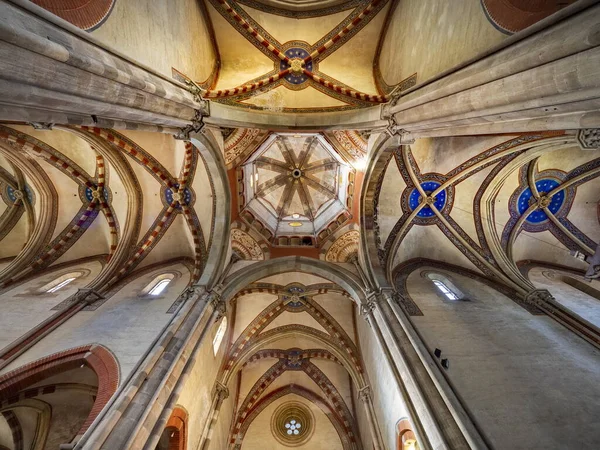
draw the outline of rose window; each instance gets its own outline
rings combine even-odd
[[[291,420],[285,424],[286,432],[289,435],[298,435],[302,426],[300,422],[295,420],[296,419]]]

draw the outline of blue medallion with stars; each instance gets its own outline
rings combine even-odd
[[[87,200],[91,202],[94,199],[93,194],[92,188],[88,187],[86,187],[85,192],[85,196]],[[106,202],[107,200],[108,202],[108,192],[104,187],[103,190],[103,196]]]
[[[6,192],[11,202],[16,202],[17,198],[17,196],[14,189],[9,184],[6,189]],[[30,203],[34,202],[33,201],[33,195],[29,187],[30,186],[25,185],[25,194]]]
[[[183,192],[183,198],[177,203],[176,207],[181,210],[181,204],[188,205],[191,201],[191,191],[186,187]],[[171,188],[165,188],[165,199],[168,204],[172,204],[173,200],[174,189],[176,192],[179,188],[179,184],[175,184],[172,190]]]
[[[523,214],[530,206],[534,200],[530,188],[526,188],[520,195],[517,202],[517,207],[519,214]],[[542,195],[548,193],[560,185],[560,183],[556,180],[547,178],[535,182],[538,192]],[[560,210],[564,203],[565,199],[565,191],[561,190],[552,196],[548,208],[554,215]],[[548,218],[547,214],[542,209],[535,209],[526,219],[527,222],[535,224],[546,221]]]
[[[420,203],[421,199],[421,195],[415,187],[409,197],[409,206],[413,211]],[[425,193],[429,194],[437,189],[442,184],[433,180],[421,183],[421,186]],[[446,191],[442,190],[436,195],[434,205],[440,212],[446,203]],[[435,214],[429,205],[425,205],[417,214],[417,216],[423,218],[429,218],[434,216]]]
[[[299,48],[290,48],[284,52],[287,57],[291,59],[303,59],[309,56],[309,54],[306,50]],[[307,81],[308,77],[301,73],[290,73],[284,77],[288,82],[292,84],[299,85]],[[290,65],[284,61],[280,61],[280,72],[291,67]],[[305,63],[304,67],[307,71],[312,72],[313,68],[313,61],[308,61],[310,62]]]

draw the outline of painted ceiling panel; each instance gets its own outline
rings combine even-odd
[[[415,258],[426,258],[458,265],[477,272],[481,272],[470,260],[459,251],[437,226],[432,225],[430,226],[413,226],[402,242],[394,259],[393,268],[405,261]]]
[[[381,51],[380,66],[384,80],[391,85],[398,83],[417,71],[418,82],[423,82],[442,72],[470,59],[504,40],[507,36],[496,29],[487,19],[479,0],[466,0],[458,2],[427,1],[417,0],[402,0],[396,8],[384,39]],[[437,51],[431,52],[432,47]]]
[[[29,126],[13,126],[12,128],[27,134],[49,145],[74,162],[87,172],[89,175],[94,176],[96,169],[96,152],[92,150],[89,144],[82,139],[67,131],[59,130],[54,130],[50,134],[46,131],[38,131]]]
[[[473,210],[473,202],[479,188],[485,179],[493,169],[494,165],[480,171],[455,186],[454,202],[452,207],[451,216],[456,222],[474,241],[478,242],[478,238],[476,232],[474,215]]]
[[[378,221],[381,244],[384,245],[388,238],[390,233],[395,225],[402,215],[402,210],[400,200],[401,193],[405,190],[406,185],[399,171],[394,158],[392,158],[389,163],[383,177],[382,185],[379,198],[378,208]]]
[[[207,171],[202,158],[198,156],[194,178],[192,185],[195,197],[194,208],[203,232],[205,245],[209,246],[213,217],[213,192],[209,180]],[[196,148],[194,152],[198,151]]]
[[[55,265],[71,261],[78,259],[97,255],[108,254],[110,250],[111,241],[110,228],[107,221],[100,214],[98,218],[92,222],[83,236],[79,239],[59,258],[51,265]]]
[[[600,242],[600,233],[598,209],[600,202],[600,176],[594,180],[577,187],[576,199],[568,215],[568,219],[578,228],[596,242]]]
[[[281,111],[281,108],[323,108],[328,107],[347,106],[346,102],[333,98],[311,86],[306,87],[300,91],[292,91],[283,86],[280,86],[267,92],[257,94],[252,96],[250,99],[243,101],[243,103],[261,107],[274,112]]]
[[[250,293],[239,297],[237,303],[237,314],[232,338],[234,341],[238,338],[240,334],[257,315],[278,298],[276,295],[265,293]],[[259,282],[274,282],[264,279]]]
[[[329,293],[314,296],[313,300],[331,314],[346,333],[351,340],[355,342],[356,338],[354,328],[354,301],[347,297],[335,292],[327,292]],[[363,320],[359,316],[357,319]]]
[[[19,254],[19,253],[27,243],[27,234],[29,226],[27,216],[23,214],[13,228],[2,240],[0,247],[0,259],[4,258],[13,257]]]
[[[280,16],[261,11],[244,5],[241,7],[259,24],[280,43],[284,44],[290,41],[303,41],[311,45],[315,43],[330,31],[350,14],[349,10],[337,13],[314,18],[299,19]]]
[[[221,68],[216,88],[221,89],[234,88],[273,70],[275,66],[273,61],[266,56],[257,49],[240,34],[208,3],[209,14],[214,26],[216,38],[221,58]]]
[[[356,35],[332,54],[319,63],[319,70],[349,86],[360,91],[373,94],[377,92],[373,74],[373,62],[377,48],[380,34],[386,17],[389,6],[386,6]]]
[[[194,255],[192,251],[186,231],[187,226],[183,215],[179,214],[175,218],[173,222],[165,233],[155,246],[138,266],[139,268],[146,267],[152,264],[176,258],[188,257],[193,259]]]
[[[142,211],[140,215],[141,223],[139,240],[148,229],[149,229],[165,207],[162,197],[160,185],[152,175],[140,165],[128,157],[131,167],[137,178],[140,184],[141,189],[144,194]]]
[[[312,328],[316,329],[322,332],[329,334],[325,328],[321,325],[309,314],[305,312],[301,313],[283,312],[268,325],[264,330],[265,331],[278,327],[291,324],[298,324],[308,326]]]
[[[119,132],[129,138],[151,155],[176,179],[179,175],[179,171],[183,162],[184,142],[175,140],[169,134],[138,131],[123,130]]]
[[[41,159],[36,160],[51,180],[56,190],[59,201],[58,202],[57,220],[55,229],[52,238],[54,238],[63,231],[76,216],[83,205],[79,197],[78,186],[75,182],[62,172]]]

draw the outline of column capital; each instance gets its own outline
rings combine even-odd
[[[30,125],[36,130],[52,130],[55,124],[50,122],[30,122]]]
[[[548,307],[549,303],[551,304],[554,300],[554,298],[550,292],[546,289],[536,289],[527,293],[525,297],[526,302],[530,303],[536,306]]]
[[[74,303],[78,303],[81,302],[90,305],[99,300],[103,299],[104,297],[96,291],[90,288],[80,288],[74,295]]]
[[[200,97],[199,101],[200,105],[199,109],[195,109],[195,113],[193,118],[191,119],[191,123],[185,127],[180,129],[180,130],[174,137],[179,140],[189,140],[191,132],[198,133],[202,132],[206,124],[204,122],[204,118],[210,116],[210,104],[208,100],[202,99]]]
[[[226,303],[219,292],[211,291],[209,294],[209,301],[212,306],[217,313],[215,321],[219,321],[226,313]]]
[[[365,403],[371,401],[372,393],[371,395],[371,390],[370,386],[367,385],[359,389],[358,394],[359,398]]]
[[[376,291],[367,292],[367,297],[365,301],[360,304],[360,314],[366,319],[369,317],[377,306],[381,298],[381,293]]]
[[[223,400],[229,397],[229,392],[228,387],[219,381],[216,381],[215,386],[215,395],[219,400]]]
[[[205,286],[195,285],[191,285],[193,286],[188,286],[180,295],[180,297],[183,301],[187,301],[194,296],[201,296],[206,293],[206,288]]]
[[[582,150],[596,150],[600,149],[600,128],[590,128],[588,129],[579,129],[577,133],[577,140]]]
[[[406,145],[414,144],[415,140],[412,136],[410,132],[404,129],[397,121],[394,115],[392,114],[387,118],[388,124],[386,131],[389,135],[393,137],[395,136],[399,137],[400,143]]]

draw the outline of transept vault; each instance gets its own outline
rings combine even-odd
[[[0,450],[286,450],[598,449],[600,445],[600,56],[599,1],[465,0],[0,0]]]

